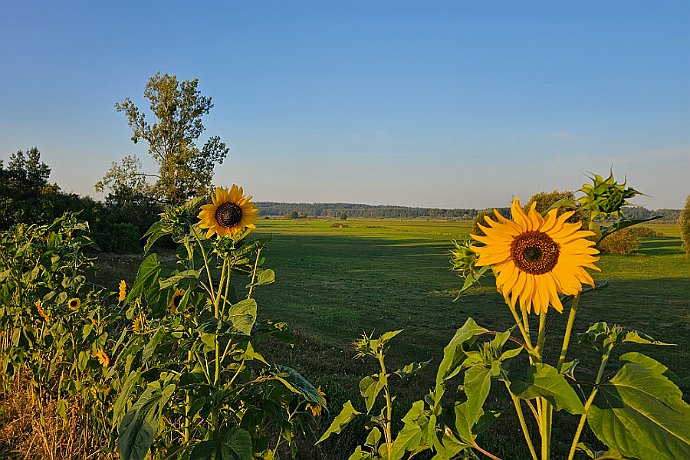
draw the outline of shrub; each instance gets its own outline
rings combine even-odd
[[[690,255],[690,194],[686,199],[685,207],[681,212],[678,222],[680,229],[681,238],[683,242],[683,247],[686,253],[686,254]]]
[[[608,254],[621,254],[625,255],[630,254],[639,248],[639,237],[635,232],[630,229],[626,229],[611,234],[605,237],[599,244],[599,249]]]
[[[631,232],[635,235],[641,238],[649,238],[660,237],[664,236],[662,232],[659,232],[649,227],[643,226],[634,226],[629,229],[630,233]]]
[[[484,236],[484,233],[479,226],[480,224],[486,227],[485,217],[494,215],[493,209],[487,209],[483,210],[479,210],[477,214],[473,220],[472,234],[480,236]]]

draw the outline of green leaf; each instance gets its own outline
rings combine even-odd
[[[652,216],[654,217],[639,219],[622,219],[609,226],[601,228],[601,234],[597,242],[598,245],[604,238],[612,233],[637,224],[659,219],[663,216]]]
[[[181,272],[167,278],[159,280],[159,285],[161,289],[166,289],[172,287],[176,285],[181,281],[185,279],[198,279],[201,272],[201,270],[186,270]]]
[[[157,254],[153,253],[146,257],[140,265],[137,275],[137,277],[131,289],[126,298],[125,302],[128,303],[143,293],[145,289],[153,284],[159,275],[161,269],[161,265],[157,259]]]
[[[148,237],[144,249],[144,254],[148,253],[148,252],[155,242],[160,238],[166,235],[171,233],[171,226],[166,222],[161,221],[157,221],[151,226],[144,236],[144,237]]]
[[[387,383],[387,374],[382,375],[376,374],[377,375],[364,377],[359,383],[360,394],[365,398],[367,413],[370,412],[380,391],[384,388]]]
[[[150,389],[147,389],[134,406],[125,415],[119,427],[118,451],[122,460],[144,460],[152,443],[157,427],[160,414],[158,410],[158,404],[159,397],[154,395]]]
[[[568,383],[564,376],[558,372],[555,368],[547,364],[539,363],[529,366],[525,381],[513,381],[510,386],[510,391],[522,399],[533,399],[537,397],[543,397],[553,405],[558,410],[565,410],[572,414],[581,414],[585,411],[582,403],[574,390]]]
[[[484,412],[483,406],[491,387],[491,369],[487,368],[482,365],[471,366],[465,373],[464,380],[464,390],[467,397],[466,401],[462,403],[456,404],[455,409],[456,420],[455,421],[457,431],[462,441],[468,444],[473,444],[475,439],[472,428]]]
[[[236,330],[242,334],[246,335],[250,335],[256,319],[257,313],[257,302],[251,298],[249,299],[245,299],[232,305],[229,311],[229,318]]]
[[[663,374],[667,368],[653,359],[637,353],[627,353],[621,357],[623,365],[611,380],[599,386],[599,390],[588,412],[587,422],[595,434],[603,443],[627,457],[646,458],[663,460],[690,458],[690,406],[683,401],[680,389]]]
[[[270,269],[258,269],[256,278],[253,284],[249,283],[246,287],[248,288],[252,286],[256,286],[270,284],[275,281],[275,274],[274,270]]]
[[[381,437],[381,432],[377,427],[373,427],[375,428],[372,428],[367,437],[365,443],[367,445],[375,448],[379,445]]]
[[[127,403],[136,383],[140,377],[140,373],[136,371],[132,371],[128,376],[122,385],[122,388],[114,404],[113,409],[112,421],[113,425],[117,425],[120,421]]]
[[[275,365],[272,374],[275,378],[281,382],[292,392],[300,395],[308,402],[316,404],[326,408],[326,402],[315,387],[298,372],[294,369],[290,367],[282,365]]]
[[[662,346],[673,346],[677,344],[661,342],[646,334],[633,330],[631,330],[625,334],[622,342],[626,342],[642,344],[646,344]]]
[[[226,434],[222,447],[222,460],[252,460],[253,455],[252,440],[251,435],[245,430],[236,426],[231,428],[230,428]]]
[[[384,344],[385,344],[393,338],[402,332],[402,330],[397,330],[395,331],[389,331],[382,334],[379,340]]]
[[[420,363],[414,362],[410,363],[406,365],[402,368],[395,371],[394,374],[398,375],[400,378],[405,379],[411,377],[415,375],[422,369],[432,361],[428,360]]]
[[[468,318],[463,326],[457,330],[454,336],[449,343],[444,349],[444,355],[437,372],[436,383],[436,395],[440,398],[444,391],[445,381],[453,376],[459,371],[458,366],[465,356],[462,346],[469,342],[473,342],[478,336],[490,332],[482,327],[478,326],[472,318]]]
[[[154,352],[156,348],[160,343],[166,335],[166,331],[164,326],[160,326],[155,332],[150,340],[146,345],[142,354],[142,360],[146,363],[150,359]]]
[[[347,425],[347,424],[357,416],[362,414],[353,407],[351,401],[348,400],[343,406],[342,410],[335,418],[327,430],[315,444],[319,444],[333,434],[339,434]]]

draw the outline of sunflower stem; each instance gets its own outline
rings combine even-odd
[[[529,449],[532,456],[533,460],[539,460],[527,427],[524,415],[519,398],[511,391],[507,380],[504,380],[505,385],[512,400],[517,414],[524,437]]]
[[[257,250],[256,258],[253,269],[252,274],[250,285],[247,297],[247,299],[250,299],[253,292],[254,284],[256,277],[260,255],[262,249],[260,246]]]
[[[525,346],[530,353],[530,360],[531,358],[531,354],[533,351],[533,347],[528,333],[525,329],[524,324],[523,324],[514,307],[507,303],[508,307],[511,312],[522,335],[525,342]]]
[[[536,348],[539,358],[540,362],[543,362],[543,351],[545,339],[546,327],[546,312],[545,310],[540,313],[539,324],[539,328],[537,342],[537,348]]]
[[[530,329],[529,322],[529,317],[527,312],[525,308],[521,308],[522,319],[524,324],[527,336],[530,340],[531,343]]]
[[[602,360],[600,366],[595,382],[595,386],[592,391],[584,406],[584,411],[579,422],[569,451],[568,460],[572,460],[575,454],[576,450],[587,416],[588,411],[591,406],[598,391],[598,386],[602,379],[604,370],[608,361],[610,353],[610,349],[602,356]]]
[[[578,293],[573,299],[568,318],[562,346],[557,366],[557,370],[560,372],[565,361],[571,335],[573,327],[580,295]]]

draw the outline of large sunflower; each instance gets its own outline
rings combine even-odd
[[[485,245],[472,247],[479,256],[478,266],[491,266],[495,273],[497,290],[502,293],[506,301],[514,308],[518,300],[520,307],[531,313],[532,307],[536,313],[546,312],[550,304],[561,313],[563,308],[557,293],[575,295],[582,291],[582,284],[594,285],[594,281],[585,268],[600,270],[594,264],[598,259],[598,250],[593,247],[595,243],[587,238],[594,232],[581,230],[581,223],[566,223],[567,219],[573,215],[574,211],[562,213],[559,217],[557,209],[550,210],[544,218],[535,210],[536,202],[525,214],[516,196],[511,206],[512,220],[508,220],[495,210],[496,221],[486,216],[487,227],[480,225],[486,236],[470,235]]]
[[[199,226],[204,229],[208,229],[207,238],[216,234],[221,237],[231,237],[245,228],[256,228],[255,224],[259,211],[254,204],[250,202],[252,196],[243,196],[243,188],[233,184],[230,190],[226,188],[216,188],[212,195],[212,204],[207,204],[202,206],[198,217],[201,221]]]

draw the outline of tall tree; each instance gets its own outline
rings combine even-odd
[[[133,133],[131,138],[134,143],[144,140],[149,145],[149,152],[159,165],[159,176],[152,189],[155,198],[165,203],[180,204],[195,195],[208,192],[210,188],[215,165],[223,162],[229,150],[218,136],[211,136],[200,149],[195,143],[205,129],[201,118],[208,113],[213,105],[210,97],[204,97],[198,89],[198,79],[189,80],[178,82],[177,77],[158,73],[149,79],[143,95],[150,101],[149,107],[154,119],[153,125],[146,121],[144,113],[128,98],[121,103],[115,103],[116,111],[125,113]]]
[[[20,150],[10,155],[10,160],[5,168],[3,162],[0,160],[0,228],[6,228],[15,223],[19,222],[34,223],[42,220],[49,204],[44,198],[45,194],[59,190],[57,186],[49,186],[48,181],[51,171],[50,167],[41,161],[40,151],[35,146],[25,152]]]
[[[683,249],[685,250],[686,254],[690,256],[690,195],[688,195],[686,199],[685,205],[679,216],[678,223],[680,230],[681,237],[683,244]]]

